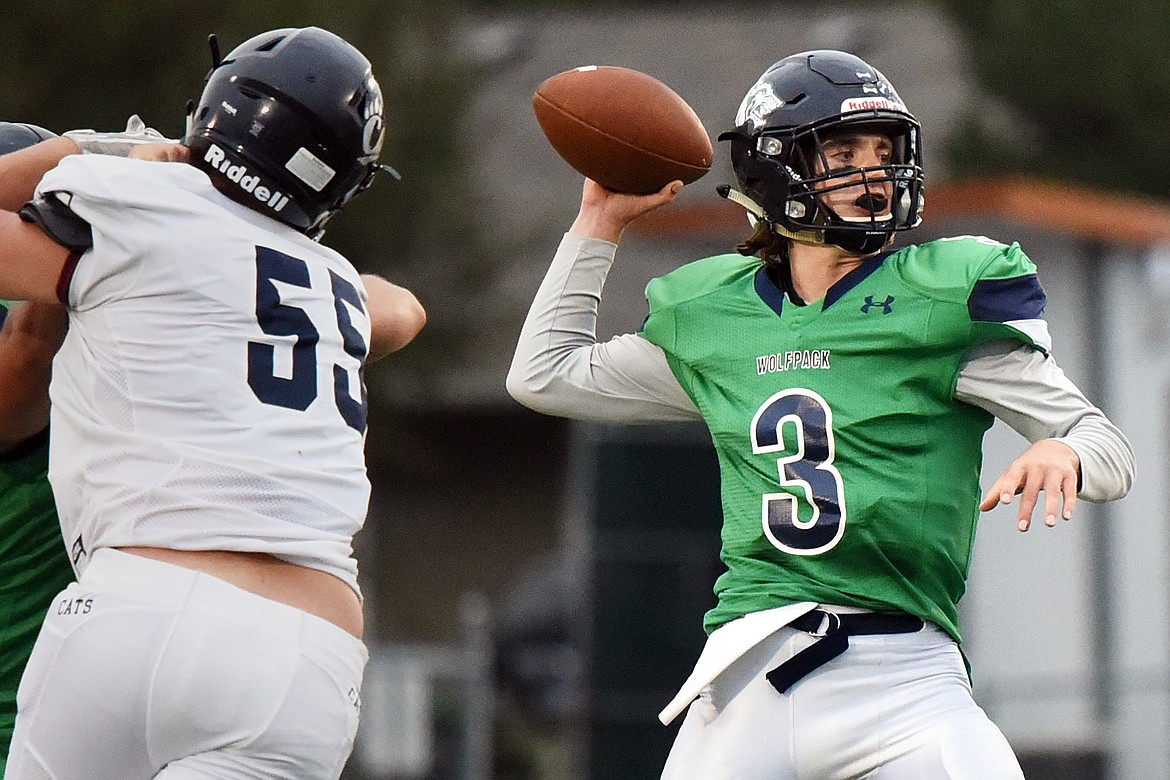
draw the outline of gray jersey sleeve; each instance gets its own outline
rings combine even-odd
[[[1126,437],[1066,376],[1051,356],[1031,348],[1008,342],[995,342],[971,354],[962,369],[956,387],[957,399],[984,409],[1003,421],[1030,441],[1054,438],[1070,446],[1079,456],[1081,468],[1081,485],[1079,497],[1092,501],[1109,501],[1125,496],[1132,482],[1135,469],[1133,450]]]
[[[623,334],[601,344],[596,341],[597,312],[604,283],[615,256],[616,244],[566,233],[539,288],[523,326],[507,379],[507,390],[520,403],[542,413],[595,422],[620,423],[647,423],[700,420],[699,411],[675,378],[661,349],[637,334]]]

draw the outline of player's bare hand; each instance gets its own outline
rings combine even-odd
[[[167,142],[165,143],[148,143],[136,145],[129,150],[128,157],[143,160],[169,162],[188,162],[190,151],[186,146],[178,143]]]
[[[1080,461],[1074,450],[1061,442],[1051,439],[1046,439],[1034,443],[1006,470],[986,493],[980,505],[980,510],[987,511],[998,505],[1010,505],[1015,495],[1019,495],[1018,527],[1020,531],[1027,531],[1039,500],[1039,493],[1044,492],[1044,523],[1049,527],[1055,526],[1057,517],[1070,520],[1076,506]]]
[[[637,195],[614,192],[587,178],[584,183],[581,206],[578,216],[570,231],[575,235],[602,239],[617,243],[626,226],[645,213],[672,202],[683,188],[683,181],[677,180],[667,183],[659,192],[646,195]]]

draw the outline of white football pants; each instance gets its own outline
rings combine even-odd
[[[179,780],[338,779],[352,746],[359,718],[359,694],[367,653],[363,642],[328,622],[291,607],[246,592],[212,576],[114,550],[98,550],[79,581],[67,587],[52,603],[18,690],[18,714],[5,780]]]
[[[764,675],[816,639],[804,632],[784,627],[743,655],[712,682],[689,707],[661,777],[665,780],[970,780],[1023,780],[1022,770],[1005,738],[973,699],[963,660],[952,638],[930,623],[920,633],[852,636],[846,652],[797,682],[786,694],[779,694]]]

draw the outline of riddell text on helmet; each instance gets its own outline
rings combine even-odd
[[[902,109],[902,106],[884,97],[876,97],[850,98],[843,101],[841,108],[842,112],[879,109],[884,110],[891,110]]]
[[[244,191],[251,194],[258,200],[265,203],[275,212],[280,212],[288,201],[288,197],[279,191],[272,191],[268,187],[258,184],[260,180],[259,175],[249,174],[247,167],[241,164],[233,164],[228,160],[224,151],[215,144],[211,144],[205,153],[204,161],[222,173],[231,181],[236,184]]]

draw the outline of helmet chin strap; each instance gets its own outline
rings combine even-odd
[[[753,200],[744,194],[732,189],[727,185],[721,185],[716,188],[719,195],[741,206],[748,212],[749,220],[753,225],[761,221],[767,222],[771,230],[778,235],[806,244],[835,246],[851,254],[868,255],[879,251],[887,245],[893,237],[893,233],[827,229],[792,231],[777,222],[768,220],[763,208]]]
[[[799,242],[817,245],[825,245],[824,230],[791,231],[779,224],[768,220],[763,208],[757,203],[746,195],[731,188],[727,185],[719,185],[716,190],[719,195],[743,207],[748,213],[749,222],[754,226],[759,222],[767,222],[771,230],[777,234]]]
[[[832,245],[834,244],[826,239],[826,231],[818,230],[790,231],[781,224],[774,222],[769,222],[770,229],[775,233],[801,243],[813,245]]]

